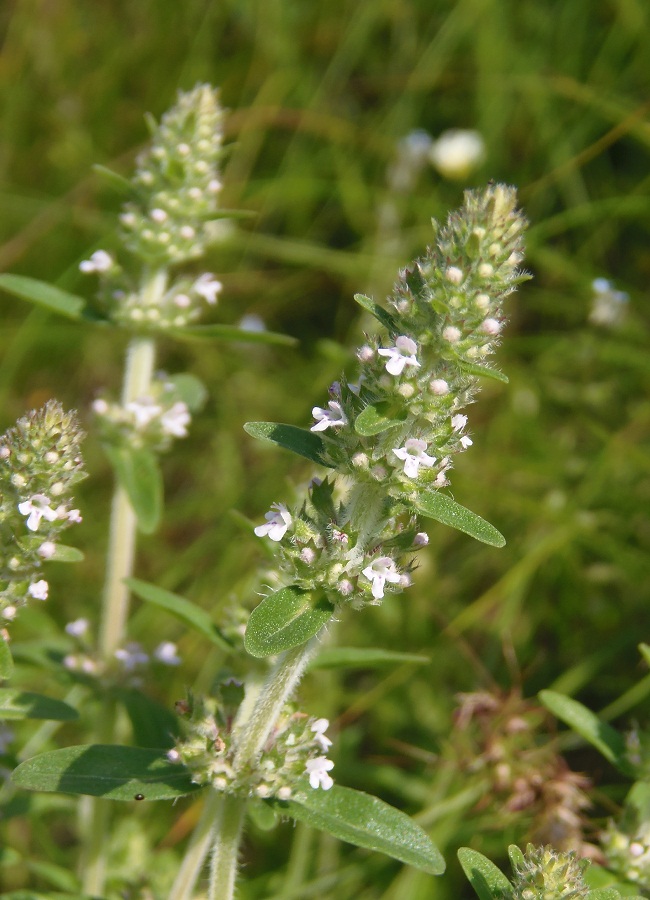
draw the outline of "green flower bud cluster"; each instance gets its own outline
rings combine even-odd
[[[329,411],[316,408],[314,414],[319,420],[312,430],[324,432],[328,461],[340,471],[368,481],[379,481],[396,497],[411,493],[414,485],[438,488],[447,484],[446,473],[451,466],[451,457],[472,444],[464,434],[466,418],[457,416],[459,410],[470,402],[477,389],[479,375],[492,373],[485,361],[494,350],[504,323],[502,302],[525,277],[517,268],[523,256],[522,237],[527,222],[516,208],[515,190],[498,184],[482,192],[466,192],[463,209],[451,216],[427,255],[402,272],[389,301],[391,310],[380,317],[388,329],[388,338],[376,335],[360,348],[361,378],[355,386],[344,381],[333,386]],[[394,448],[404,448],[407,440],[424,442],[396,456]]]
[[[176,105],[163,116],[160,125],[152,124],[152,146],[140,156],[136,172],[131,183],[131,196],[120,216],[120,239],[123,246],[136,261],[135,272],[133,262],[123,267],[114,255],[100,248],[80,264],[80,271],[99,277],[98,303],[101,313],[116,324],[147,332],[187,326],[200,318],[205,303],[214,305],[223,285],[210,272],[194,277],[182,275],[169,284],[168,268],[203,256],[208,246],[218,238],[221,228],[218,211],[218,196],[221,189],[218,166],[222,151],[222,112],[216,91],[206,85],[199,85],[192,91],[180,94]]]
[[[157,453],[166,451],[171,446],[173,439],[186,437],[191,419],[190,411],[175,383],[162,375],[151,382],[150,393],[129,402],[125,405],[109,401],[102,397],[97,398],[91,406],[99,421],[101,437],[106,443],[116,445],[128,445],[135,449],[145,448]]]
[[[370,337],[357,353],[362,373],[356,385],[344,379],[332,385],[327,408],[314,407],[312,432],[321,437],[322,458],[343,477],[344,500],[335,508],[330,483],[311,489],[305,502],[294,511],[277,503],[254,533],[277,542],[279,567],[270,577],[274,587],[289,583],[305,589],[323,588],[331,602],[345,600],[355,606],[380,602],[386,590],[397,593],[410,584],[414,551],[428,542],[425,534],[418,532],[414,510],[421,495],[446,486],[454,454],[466,450],[474,443],[466,433],[467,416],[460,413],[477,391],[479,376],[496,376],[485,360],[495,348],[503,323],[503,301],[526,276],[519,271],[525,220],[517,209],[515,189],[496,184],[481,192],[467,192],[463,208],[451,216],[427,255],[402,272],[390,300],[390,311],[378,307],[365,297],[360,300],[383,324],[389,334]]]
[[[639,814],[629,815],[631,811],[625,810],[628,815],[624,815],[624,820],[629,817],[630,821],[627,828],[623,822],[619,827],[611,821],[600,837],[600,842],[607,860],[607,866],[621,878],[640,885],[644,890],[650,890],[650,822],[638,822]]]
[[[285,705],[259,758],[253,764],[237,765],[237,708],[243,697],[243,687],[232,679],[221,685],[218,698],[189,698],[176,704],[176,708],[186,721],[187,737],[166,755],[170,761],[184,764],[192,774],[192,780],[198,784],[211,786],[216,790],[245,797],[290,799],[296,789],[317,788],[329,789],[334,784],[328,773],[334,764],[323,755],[332,744],[324,733],[329,724],[326,719],[315,719],[297,711],[289,704]]]
[[[135,255],[153,267],[162,267],[200,257],[214,238],[214,217],[221,185],[218,169],[222,146],[223,114],[216,91],[207,85],[200,85],[187,93],[181,93],[175,106],[164,115],[159,126],[154,125],[152,146],[140,156],[133,181],[138,197],[126,204],[120,218],[125,246]]]
[[[0,614],[8,621],[14,618],[17,609],[31,599],[47,600],[48,583],[40,577],[41,564],[49,559],[66,558],[66,551],[56,543],[60,535],[70,524],[81,521],[80,511],[72,507],[71,489],[85,476],[80,450],[83,435],[74,412],[65,412],[57,401],[49,401],[43,408],[22,418],[0,438]]]
[[[588,894],[589,889],[584,879],[584,872],[591,862],[587,859],[577,859],[575,852],[559,852],[549,846],[536,848],[529,843],[521,861],[514,863],[515,875],[513,882],[513,900],[555,900],[584,897]]]

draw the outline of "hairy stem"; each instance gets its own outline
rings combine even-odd
[[[242,832],[246,803],[245,799],[227,795],[222,798],[221,805],[215,823],[215,831],[216,837],[213,848],[211,861],[208,900],[232,900],[234,895],[239,846]]]
[[[169,900],[191,900],[193,890],[206,858],[213,844],[213,835],[217,826],[224,797],[214,790],[208,790],[200,818],[191,837],[184,857],[169,895]]]
[[[111,512],[105,581],[99,635],[99,657],[106,661],[111,659],[124,638],[128,616],[129,592],[123,581],[132,575],[136,543],[136,518],[126,493],[120,485],[116,483]],[[91,798],[85,801],[82,809],[84,846],[82,853],[83,863],[83,892],[93,895],[103,895],[106,873],[106,858],[110,821],[109,802]],[[153,338],[146,336],[134,336],[128,346],[122,393],[122,406],[149,394],[155,361],[155,344]],[[141,290],[142,306],[154,307],[166,288],[167,272],[162,270],[149,273],[143,278]],[[114,703],[107,697],[99,716],[100,724],[98,737],[104,742],[114,741],[116,714]]]

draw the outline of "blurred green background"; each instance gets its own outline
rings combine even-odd
[[[5,0],[0,7],[0,269],[52,281],[78,293],[90,290],[77,263],[98,247],[109,246],[119,200],[90,169],[97,162],[127,175],[147,137],[143,113],[160,116],[181,90],[203,80],[220,86],[227,109],[223,204],[254,213],[213,250],[206,264],[224,283],[218,321],[237,323],[244,313],[298,338],[297,350],[161,343],[160,366],[203,378],[211,395],[190,436],[165,459],[167,506],[164,528],[141,541],[137,574],[192,599],[231,623],[253,606],[263,548],[231,511],[259,522],[272,501],[289,500],[312,473],[288,454],[256,444],[241,429],[246,420],[267,419],[304,425],[344,366],[354,371],[353,350],[368,325],[351,298],[356,291],[386,296],[400,266],[425,250],[432,216],[441,219],[462,201],[462,187],[480,186],[490,179],[516,184],[531,224],[526,265],[534,277],[509,304],[511,318],[497,361],[511,385],[486,384],[471,417],[474,446],[453,472],[453,497],[493,522],[509,539],[502,551],[433,524],[414,587],[381,607],[345,617],[336,630],[336,644],[389,647],[428,655],[431,664],[390,669],[317,670],[304,681],[302,707],[341,728],[335,757],[338,782],[379,794],[412,814],[419,814],[449,859],[449,874],[438,880],[299,830],[253,828],[245,852],[241,897],[410,898],[469,896],[452,854],[467,842],[497,859],[509,840],[522,844],[529,837],[537,808],[512,811],[468,761],[481,751],[451,717],[458,691],[533,698],[541,688],[567,690],[595,709],[606,707],[643,674],[635,645],[649,638],[650,350],[646,285],[650,275],[650,6],[644,0]],[[111,484],[87,410],[98,390],[118,390],[126,336],[69,324],[3,295],[0,346],[1,428],[52,396],[78,410],[87,426],[89,478],[78,493],[85,524],[75,535],[86,553],[86,562],[52,574],[51,603],[22,617],[16,627],[16,640],[61,643],[62,624],[97,608]],[[142,809],[116,832],[112,875],[129,898],[174,867],[197,807]],[[26,859],[34,885],[61,888],[75,856],[70,800],[29,798],[39,817],[8,817],[5,841]],[[398,142],[415,129],[471,128],[482,134],[488,153],[466,184],[445,180],[429,165],[415,178],[409,191],[390,190]],[[131,633],[135,640],[176,640],[187,663],[147,690],[168,708],[192,683],[207,690],[224,663],[176,622],[135,605]],[[591,320],[593,278],[608,278],[629,295],[621,321],[601,326]],[[604,787],[584,834],[590,841],[621,792],[589,753],[567,757]],[[17,673],[26,686],[42,684],[42,670],[26,664]],[[81,740],[82,730],[67,728],[53,736],[51,747]],[[549,742],[548,722],[531,734],[532,747]],[[66,690],[64,678],[52,675],[51,692]],[[49,870],[34,848],[44,840]]]

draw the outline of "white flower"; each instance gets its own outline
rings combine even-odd
[[[497,319],[493,318],[486,318],[481,325],[481,330],[485,333],[492,336],[500,334],[501,329],[501,323]]]
[[[306,770],[309,775],[310,786],[314,789],[321,787],[324,790],[329,790],[334,784],[333,780],[328,773],[334,766],[334,762],[324,757],[317,757],[306,762]]]
[[[412,339],[407,336],[399,336],[396,340],[395,346],[390,348],[378,350],[378,354],[388,358],[386,369],[391,375],[399,376],[406,365],[418,367],[421,366],[416,357],[417,345]]]
[[[96,250],[91,256],[89,260],[82,261],[79,265],[80,271],[84,273],[101,273],[110,270],[114,265],[112,257],[105,250]]]
[[[380,557],[372,562],[369,566],[362,570],[362,574],[372,583],[372,594],[375,599],[381,599],[384,595],[384,586],[387,581],[390,583],[395,584],[399,582],[400,576],[396,569],[395,563],[393,559],[389,557]]]
[[[79,510],[77,508],[65,513],[63,517],[67,518],[69,522],[74,523],[81,523],[83,520]]]
[[[457,267],[453,266],[449,266],[446,270],[445,274],[447,279],[453,284],[457,285],[461,283],[463,279],[463,273],[461,269]]]
[[[45,601],[48,596],[49,586],[46,580],[41,579],[41,580],[31,584],[28,589],[29,595],[35,599]]]
[[[427,534],[423,532],[420,532],[415,535],[413,542],[414,546],[422,547],[428,545],[429,541],[429,538]]]
[[[449,391],[449,386],[447,381],[443,379],[435,379],[430,382],[430,388],[434,394],[441,396],[446,395]]]
[[[42,544],[41,544],[38,550],[39,555],[44,559],[51,559],[55,555],[56,551],[56,544],[51,541],[46,541]]]
[[[217,303],[217,296],[221,291],[223,287],[222,283],[216,279],[211,273],[205,273],[199,277],[193,286],[193,290],[200,296],[204,298],[211,306]]]
[[[162,408],[152,397],[146,396],[129,402],[125,406],[126,411],[132,414],[135,421],[135,427],[140,430],[145,428],[162,413]]]
[[[177,653],[177,648],[175,643],[167,641],[159,644],[154,651],[153,655],[157,660],[165,665],[174,666],[180,665],[182,661],[180,657]]]
[[[323,752],[326,752],[332,744],[332,742],[324,733],[329,726],[329,721],[325,718],[318,718],[310,727],[312,732],[314,732],[314,740],[320,747]]]
[[[265,514],[266,523],[255,528],[254,533],[259,537],[267,536],[274,541],[281,541],[292,522],[292,517],[285,505],[280,503],[272,504],[271,510]]]
[[[460,438],[460,443],[464,450],[465,449],[466,449],[473,444],[473,441],[468,436],[464,435]]]
[[[597,278],[591,283],[594,294],[592,301],[592,306],[589,316],[589,321],[593,324],[608,327],[619,325],[625,319],[629,297],[627,293],[617,290],[611,282],[604,278]]]
[[[448,326],[444,328],[442,333],[442,337],[450,343],[457,343],[461,336],[461,331],[457,327],[453,326]]]
[[[483,159],[485,154],[485,146],[482,136],[475,130],[452,129],[444,132],[433,144],[430,151],[430,160],[437,170],[446,178],[463,180]]]
[[[131,672],[139,666],[148,664],[149,658],[148,656],[142,649],[141,645],[136,642],[130,642],[123,648],[117,649],[114,653],[115,658],[121,662],[126,672]]]
[[[461,431],[464,427],[468,421],[467,416],[459,414],[453,416],[451,420],[452,429],[455,431]]]
[[[65,624],[65,631],[71,636],[76,637],[80,637],[84,635],[88,629],[89,625],[89,621],[83,617]]]
[[[155,208],[150,211],[150,215],[151,219],[157,223],[162,224],[168,219],[168,215],[166,211],[160,208]]]
[[[18,509],[21,514],[28,517],[26,524],[28,529],[32,531],[37,531],[42,518],[53,523],[57,518],[57,512],[51,508],[49,498],[42,494],[35,494],[28,500],[18,504]]]
[[[191,417],[187,405],[182,401],[178,401],[170,408],[162,414],[160,422],[163,432],[168,435],[180,438],[188,436],[187,427],[191,421]]]
[[[406,440],[404,448],[393,448],[393,452],[398,459],[404,461],[404,472],[407,477],[414,478],[418,475],[419,466],[422,465],[428,468],[433,466],[437,459],[426,454],[427,443],[419,439],[411,438]]]
[[[310,431],[322,431],[330,427],[343,426],[347,424],[347,419],[340,404],[336,401],[328,401],[329,410],[318,407],[312,408],[312,414],[317,423],[311,427]]]
[[[252,313],[243,316],[237,325],[242,330],[255,333],[261,333],[266,331],[266,325],[263,319],[259,315]]]

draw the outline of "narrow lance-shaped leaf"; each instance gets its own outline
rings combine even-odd
[[[396,330],[396,324],[394,319],[389,312],[366,296],[361,294],[355,294],[354,298],[357,303],[369,312],[383,325],[393,334]]]
[[[510,882],[497,866],[479,852],[466,848],[459,848],[458,853],[458,858],[465,873],[480,900],[506,900],[512,896],[512,888]]]
[[[112,466],[118,481],[127,494],[137,519],[139,529],[145,534],[152,534],[156,529],[161,519],[163,502],[163,488],[161,472],[155,455],[147,449],[139,448],[105,446],[105,451]]]
[[[274,332],[249,330],[230,325],[217,324],[197,325],[168,329],[167,333],[180,340],[217,340],[227,342],[252,343],[285,346],[293,346],[297,345],[297,339],[289,335]]]
[[[266,597],[252,612],[247,623],[244,644],[246,650],[253,656],[260,658],[276,654],[303,644],[320,631],[330,620],[335,608],[324,598],[316,598],[311,594],[294,587],[285,587]]]
[[[9,679],[13,673],[14,665],[12,655],[7,641],[0,635],[0,678],[5,679]]]
[[[357,433],[362,436],[372,436],[383,432],[402,424],[401,420],[391,418],[390,413],[389,404],[385,403],[369,404],[356,418],[354,422],[354,428]]]
[[[213,643],[225,650],[232,651],[232,644],[219,630],[206,611],[181,596],[138,579],[130,578],[124,581],[134,594],[144,600],[168,611],[171,615],[180,620],[201,634]]]
[[[413,502],[415,509],[421,514],[441,522],[465,533],[484,543],[500,548],[504,546],[506,542],[503,536],[495,527],[478,515],[456,502],[446,495],[436,491],[426,491],[419,494]]]
[[[244,430],[253,437],[273,443],[283,448],[291,451],[320,465],[334,467],[325,460],[326,449],[324,440],[316,433],[292,425],[268,422],[249,422],[244,425]]]
[[[271,801],[278,811],[354,845],[381,853],[434,875],[442,874],[445,869],[445,862],[439,851],[422,828],[405,814],[376,797],[335,784],[329,791],[307,789],[298,793],[288,802]]]
[[[13,773],[12,780],[16,786],[30,790],[88,795],[121,801],[174,799],[198,790],[199,786],[192,783],[190,773],[182,766],[168,762],[163,750],[111,745],[81,745],[48,752],[21,763]]]
[[[50,311],[71,319],[77,320],[81,318],[86,302],[83,298],[36,279],[24,276],[5,273],[0,275],[0,288],[13,295],[29,301]]]
[[[38,719],[64,721],[70,721],[78,718],[78,713],[73,707],[63,701],[35,693],[9,689],[0,689],[0,719],[14,720],[29,719]]]
[[[510,383],[508,377],[503,373],[489,366],[463,361],[461,367],[463,372],[480,377],[485,377],[506,384]]]
[[[375,668],[406,663],[417,665],[426,665],[431,661],[429,656],[388,650],[381,648],[332,647],[321,650],[318,655],[311,660],[308,669],[335,668]]]
[[[613,765],[625,774],[635,776],[636,770],[626,757],[626,748],[625,741],[622,735],[582,704],[571,698],[551,690],[544,690],[539,693],[540,700],[551,713],[564,722],[591,744]]]

